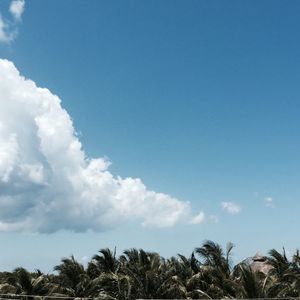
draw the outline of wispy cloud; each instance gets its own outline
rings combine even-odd
[[[200,224],[206,221],[206,217],[204,213],[205,212],[200,211],[196,216],[191,219],[190,223],[193,224]]]
[[[25,1],[23,0],[13,0],[10,5],[9,10],[15,20],[19,21],[21,18],[25,8]]]
[[[6,21],[5,23],[5,21],[1,15],[0,16],[0,42],[5,43],[7,43],[13,40],[15,35],[14,31],[11,32],[10,27]]]
[[[233,214],[237,214],[241,212],[241,207],[238,205],[232,202],[222,202],[221,204],[222,208],[228,212],[228,213]]]
[[[21,76],[13,64],[6,60],[0,60],[0,212],[0,231],[12,231],[25,230],[39,232],[52,232],[62,229],[81,231],[89,230],[100,231],[117,226],[127,221],[139,221],[143,226],[158,227],[170,227],[180,223],[187,223],[200,224],[205,218],[205,214],[201,211],[196,217],[192,215],[190,204],[163,193],[159,193],[148,189],[140,178],[123,178],[113,175],[109,170],[110,162],[104,158],[90,158],[86,156],[81,143],[76,133],[71,119],[67,111],[62,108],[60,99],[45,88],[40,88],[32,81]]]
[[[9,11],[11,15],[11,20],[5,19],[1,13],[0,16],[0,42],[5,43],[9,43],[13,41],[16,37],[18,32],[18,26],[21,20],[25,7],[25,1],[23,0],[13,0],[10,4]]]
[[[192,218],[191,217],[190,224],[201,224],[205,222],[208,223],[218,223],[219,221],[218,217],[214,215],[209,215],[207,216],[204,212],[200,211],[197,215]]]
[[[266,207],[273,208],[275,207],[274,202],[272,197],[268,197],[264,198],[264,203]]]

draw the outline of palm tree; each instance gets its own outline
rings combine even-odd
[[[202,272],[199,273],[203,276],[198,279],[203,282],[202,278],[204,279],[207,284],[206,288],[203,292],[207,293],[211,298],[235,297],[236,291],[236,286],[231,274],[232,269],[231,264],[231,252],[233,248],[233,244],[228,242],[225,254],[221,246],[211,241],[206,241],[200,248],[196,248],[195,251],[200,257],[201,268]]]
[[[269,251],[268,264],[272,266],[269,272],[273,279],[273,285],[271,290],[272,292],[272,297],[297,297],[300,295],[299,290],[300,283],[299,278],[299,274],[297,271],[297,251],[294,257],[294,263],[289,261],[286,255],[284,247],[281,255],[277,250],[273,249]]]
[[[106,273],[102,273],[99,277],[95,278],[92,283],[94,285],[90,294],[91,297],[95,297],[103,299],[111,299],[126,300],[131,299],[131,286],[130,279],[128,276],[117,273],[108,272]]]
[[[186,299],[188,296],[188,294],[184,281],[181,280],[179,276],[175,275],[168,278],[161,284],[156,293],[160,298],[165,299]]]
[[[50,281],[48,276],[44,274],[38,270],[34,273],[29,273],[26,269],[22,268],[18,268],[14,270],[14,271],[8,279],[7,284],[14,286],[16,290],[15,290],[17,294],[32,295],[39,295],[41,296],[50,295],[59,291],[60,289],[58,285]]]
[[[93,256],[92,260],[88,263],[87,273],[90,277],[90,278],[94,279],[101,275],[103,272],[106,273],[116,273],[118,269],[119,265],[118,261],[116,258],[116,248],[113,252],[108,248],[104,249],[100,249],[99,251],[100,255],[97,254]]]
[[[131,293],[131,288],[130,279],[127,275],[120,272],[120,263],[116,256],[116,249],[112,252],[110,249],[107,248],[98,250],[100,254],[95,255],[89,263],[87,269],[87,273],[92,280],[92,288],[90,292],[90,296],[110,300],[116,299],[125,300],[130,299]]]
[[[145,298],[158,298],[157,291],[160,285],[161,261],[161,257],[156,253],[151,252],[147,252],[141,249],[139,250],[135,249],[125,250],[123,255],[120,258],[121,269],[121,273],[129,277],[130,279],[130,283],[132,288],[131,293],[131,297],[138,299]]]
[[[60,280],[60,284],[63,289],[63,292],[69,296],[76,297],[86,297],[90,292],[92,288],[92,284],[91,280],[87,274],[82,264],[81,264],[75,259],[73,255],[69,258],[63,258],[60,265],[54,266],[54,270],[58,272],[58,279]]]
[[[181,254],[178,254],[178,258],[176,257],[172,257],[166,261],[164,267],[164,271],[161,275],[162,284],[158,292],[161,298],[183,298],[190,297],[189,295],[191,288],[187,283],[189,282],[190,278],[200,271],[200,267],[199,262],[195,257],[193,252],[189,258]]]

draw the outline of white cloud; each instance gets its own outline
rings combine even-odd
[[[222,202],[221,204],[222,208],[226,210],[228,213],[232,214],[236,214],[240,213],[241,209],[242,208],[238,205],[232,202]]]
[[[267,197],[264,199],[264,203],[266,207],[274,208],[275,207],[274,202],[272,197]]]
[[[204,222],[205,220],[206,222],[206,217],[204,213],[205,212],[200,211],[196,216],[191,219],[190,223],[193,224],[200,224]]]
[[[197,215],[192,218],[191,219],[189,223],[192,224],[196,225],[197,224],[201,224],[205,222],[212,223],[218,223],[219,221],[218,217],[214,215],[210,215],[208,216],[202,211],[200,211]]]
[[[45,88],[40,88],[32,81],[21,76],[13,64],[6,60],[0,60],[0,231],[17,231],[24,230],[36,232],[52,232],[62,229],[81,231],[89,230],[100,231],[116,226],[126,221],[139,221],[144,226],[169,227],[182,222],[188,223],[192,218],[194,223],[201,223],[205,216],[203,211],[193,219],[189,202],[180,201],[166,194],[155,192],[147,189],[141,179],[135,178],[122,178],[113,176],[108,169],[111,162],[104,158],[87,158],[68,114],[62,107],[60,99]]]
[[[25,1],[23,0],[13,0],[10,5],[9,10],[12,16],[12,20],[11,21],[6,19],[0,14],[0,43],[9,43],[13,41],[16,37],[18,32],[18,25],[21,20],[21,18],[25,8]]]
[[[23,0],[13,0],[10,5],[9,10],[12,15],[13,16],[15,20],[20,20],[25,8],[25,1]]]

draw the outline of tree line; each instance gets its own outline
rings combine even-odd
[[[232,252],[233,246],[230,242],[224,250],[219,244],[207,240],[202,246],[195,249],[189,257],[179,254],[175,257],[166,259],[154,252],[148,252],[141,249],[133,249],[125,250],[118,258],[115,251],[108,249],[101,249],[89,262],[85,267],[72,256],[61,260],[60,264],[54,267],[54,274],[44,274],[40,271],[30,272],[23,268],[18,268],[11,272],[0,272],[0,294],[38,295],[42,296],[96,298],[108,300],[155,299],[210,299],[233,298],[288,298],[300,296],[300,255],[297,249],[292,258],[288,260],[284,248],[281,253],[274,249],[269,251],[268,256],[255,259],[247,259],[235,265],[232,262]]]

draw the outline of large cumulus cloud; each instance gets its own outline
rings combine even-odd
[[[84,231],[89,229],[97,231],[105,230],[128,220],[135,220],[141,222],[145,226],[169,227],[181,222],[189,222],[191,218],[190,206],[188,202],[180,201],[168,195],[148,190],[141,180],[136,178],[122,178],[113,176],[108,170],[110,162],[103,158],[94,159],[86,157],[75,131],[70,117],[66,111],[62,108],[60,99],[45,88],[40,88],[32,81],[21,76],[13,64],[6,60],[0,60],[0,231],[16,231],[25,230],[37,232],[52,232],[62,229],[68,229],[78,231]],[[199,223],[197,218],[191,223]]]

